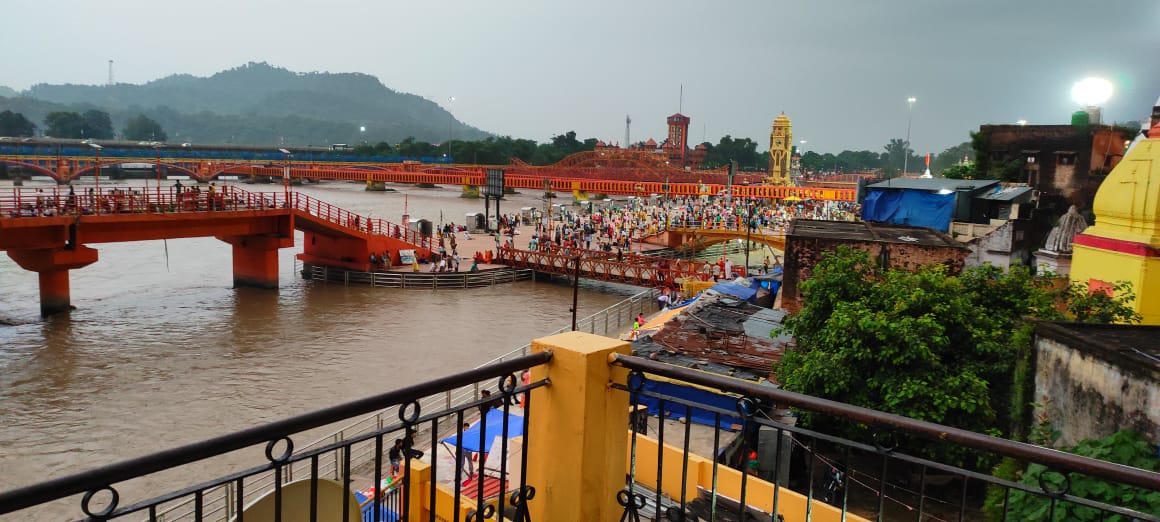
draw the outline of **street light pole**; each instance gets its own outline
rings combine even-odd
[[[751,200],[747,206],[747,212],[746,227],[747,231],[745,249],[746,247],[745,256],[745,273],[746,277],[749,277],[748,271],[749,267],[751,244],[751,232],[753,227],[752,220],[753,205]]]
[[[452,130],[453,116],[450,109],[450,104],[455,101],[455,98],[452,96],[448,98],[448,112],[449,116],[448,123],[448,145],[447,149],[448,151],[447,155],[448,159],[448,163],[452,161]]]
[[[284,154],[285,162],[283,175],[284,195],[285,200],[284,205],[287,209],[289,206],[289,180],[291,167],[290,163],[291,153],[289,150],[283,148],[278,150]]]
[[[160,195],[161,175],[160,152],[161,148],[160,145],[154,145],[156,153],[156,166],[157,186],[156,190],[157,198],[157,203],[159,209],[161,205],[161,193]]]
[[[908,166],[909,149],[912,120],[913,105],[916,101],[916,97],[911,96],[907,98],[908,106],[908,122],[906,139],[903,152],[904,156],[904,165],[902,174],[906,174]]]
[[[99,184],[100,172],[100,151],[103,147],[98,144],[89,142],[89,146],[95,150],[95,174],[94,178],[95,182],[95,213],[99,215],[101,203],[100,205],[101,196]]]

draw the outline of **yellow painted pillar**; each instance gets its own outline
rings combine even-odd
[[[627,450],[628,394],[610,387],[611,381],[625,383],[628,370],[608,364],[613,353],[631,354],[630,344],[620,340],[578,332],[569,332],[535,340],[531,344],[532,352],[550,351],[553,355],[549,364],[532,368],[532,381],[549,378],[552,384],[532,390],[529,417],[527,483],[536,488],[536,496],[529,503],[531,520],[619,520],[623,509],[616,503],[616,492],[625,488],[624,457]]]
[[[1143,317],[1141,323],[1147,325],[1160,324],[1160,191],[1155,187],[1160,186],[1160,129],[1154,128],[1149,138],[1138,142],[1117,165],[1099,187],[1092,206],[1097,222],[1073,238],[1073,258],[1069,276],[1073,283],[1087,283],[1090,291],[1110,291],[1117,281],[1131,282],[1136,298],[1130,305]]]

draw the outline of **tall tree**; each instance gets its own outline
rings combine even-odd
[[[84,133],[86,138],[97,139],[114,139],[114,129],[109,114],[106,112],[98,110],[89,110],[82,115],[84,122]]]
[[[44,123],[46,127],[45,134],[50,137],[72,139],[84,139],[85,121],[81,114],[74,112],[51,112],[46,115]]]
[[[0,136],[21,137],[31,137],[35,135],[36,125],[27,119],[23,114],[6,110],[0,113]]]
[[[732,160],[736,160],[741,169],[764,169],[768,166],[760,161],[761,156],[756,152],[757,143],[748,138],[733,138],[729,135],[724,135],[716,145],[706,143],[706,155],[703,164],[705,168],[713,168],[726,165]]]
[[[909,157],[914,157],[909,142],[900,138],[894,138],[884,147],[885,152],[882,158],[885,167],[895,171],[902,172],[905,163]],[[910,162],[912,166],[914,162]]]
[[[933,173],[941,173],[951,167],[960,164],[966,157],[966,161],[973,161],[975,157],[975,152],[970,141],[967,141],[948,148],[936,155],[931,164],[931,169]]]
[[[1093,321],[1112,319],[1139,321],[1126,306],[1130,291],[1098,302],[1087,301],[1062,313],[1053,306],[1088,294],[1081,289],[1069,292],[1054,289],[1052,280],[1033,276],[1026,267],[1013,266],[1007,272],[990,265],[969,268],[956,276],[947,274],[944,265],[930,265],[913,272],[896,269],[880,269],[867,252],[843,247],[823,257],[802,287],[804,307],[784,325],[796,339],[796,348],[786,352],[775,373],[785,389],[915,418],[999,435],[1008,434],[1022,423],[1021,412],[1027,401],[1021,400],[1015,368],[1030,352],[1030,335],[1023,317]],[[863,433],[865,427],[831,426],[852,435]]]
[[[143,114],[139,114],[127,121],[122,131],[123,139],[132,140],[166,141],[168,136],[159,123],[149,118]]]

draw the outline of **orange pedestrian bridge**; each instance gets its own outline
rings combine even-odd
[[[49,191],[15,189],[0,191],[0,249],[24,269],[38,273],[42,316],[71,310],[69,271],[97,262],[99,252],[90,245],[103,243],[212,236],[233,246],[233,286],[278,287],[278,249],[294,246],[294,230],[304,232],[303,252],[297,257],[305,262],[369,272],[371,254],[387,254],[397,265],[400,249],[414,249],[419,256],[430,256],[429,239],[392,222],[361,216],[298,192],[249,192],[228,185],[212,192],[143,190],[105,194],[72,194],[60,189]]]
[[[151,166],[158,176],[178,175],[204,182],[225,177],[283,179],[290,181],[346,180],[372,183],[403,183],[481,187],[486,185],[487,170],[500,169],[505,172],[505,186],[509,188],[573,193],[580,197],[592,194],[645,196],[655,194],[672,197],[679,196],[720,195],[727,190],[727,175],[723,170],[687,171],[643,159],[604,164],[600,158],[600,151],[585,151],[565,158],[556,164],[547,166],[532,166],[517,160],[508,165],[476,165],[405,163],[314,163],[295,160],[282,163],[252,160],[168,158],[160,152],[155,156],[102,158],[89,158],[27,155],[0,155],[0,162],[51,178],[62,184],[94,177],[103,169],[102,176],[108,176],[110,167],[126,165]],[[856,191],[853,184],[840,187],[807,187],[762,185],[760,174],[737,174],[732,187],[733,196],[760,199],[782,199],[791,198],[844,201],[856,201]]]
[[[703,226],[705,227],[670,227],[658,233],[643,237],[640,241],[650,244],[683,249],[699,250],[711,245],[734,240],[746,240],[767,245],[773,248],[784,252],[786,241],[784,233],[773,231],[769,229],[760,229],[750,232],[742,228]]]
[[[648,287],[677,286],[677,280],[690,277],[705,281],[711,278],[706,262],[668,259],[625,253],[619,261],[616,254],[602,251],[554,248],[538,250],[529,250],[500,247],[493,262],[519,269],[530,269],[542,273],[574,276],[578,271],[581,278]]]

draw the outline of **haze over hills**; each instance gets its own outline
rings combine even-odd
[[[108,111],[118,132],[127,119],[142,113],[155,120],[168,132],[171,142],[184,142],[289,145],[312,145],[398,142],[410,136],[435,143],[448,139],[449,123],[453,140],[473,140],[490,136],[486,132],[460,122],[435,103],[415,95],[394,91],[372,76],[360,73],[298,73],[264,63],[251,63],[204,78],[180,74],[141,84],[115,84],[106,86],[37,84],[21,94],[0,86],[0,110],[19,111],[42,128],[45,115],[54,111],[82,111],[95,108]]]

